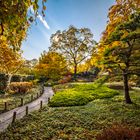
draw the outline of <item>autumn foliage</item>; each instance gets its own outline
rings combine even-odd
[[[97,135],[96,140],[139,140],[140,138],[140,129],[132,129],[127,126],[116,124],[115,124],[110,127],[106,129],[104,129],[102,133]]]
[[[64,77],[58,81],[59,84],[63,84],[66,83],[71,82],[72,78],[72,77],[73,76],[69,75]]]
[[[31,89],[33,85],[32,82],[12,82],[10,85],[10,90],[11,90],[15,93],[26,93]]]
[[[39,77],[45,77],[49,79],[58,80],[62,77],[61,76],[67,72],[67,65],[66,61],[62,55],[56,52],[44,52],[39,59],[39,63],[35,66],[35,74]]]

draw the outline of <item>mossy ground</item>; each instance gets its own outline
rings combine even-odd
[[[96,99],[83,106],[61,107],[44,107],[44,109],[40,112],[37,111],[25,117],[21,120],[16,122],[13,126],[9,127],[6,132],[2,133],[0,139],[2,140],[6,139],[7,140],[60,140],[93,140],[97,134],[101,132],[102,130],[103,129],[113,124],[114,123],[118,123],[124,125],[126,125],[133,128],[140,127],[140,95],[139,91],[135,90],[133,90],[130,94],[132,98],[132,99],[135,104],[132,104],[128,105],[124,103],[124,99],[122,91],[119,92],[119,95],[113,96],[109,98]]]

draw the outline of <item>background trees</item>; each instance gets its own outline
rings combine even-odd
[[[33,59],[31,60],[25,60],[23,64],[21,69],[19,69],[18,73],[24,75],[34,75],[34,69],[35,65],[39,62],[38,61],[37,59]]]
[[[8,84],[10,83],[12,75],[16,73],[21,67],[24,61],[21,56],[21,45],[22,41],[26,38],[28,29],[33,21],[35,19],[31,16],[34,16],[35,18],[39,11],[39,7],[38,2],[40,0],[1,0],[0,3],[0,72],[3,73],[8,74],[9,77]],[[42,0],[42,13],[44,16],[44,11],[46,8],[44,4],[46,1],[47,0]],[[30,8],[33,7],[34,11],[34,15],[30,15],[29,8]]]
[[[42,77],[46,77],[48,79],[59,80],[61,76],[67,72],[67,65],[66,61],[62,55],[56,52],[44,52],[39,59],[39,63],[35,66],[35,72],[37,76]]]
[[[22,41],[26,38],[28,27],[29,29],[31,22],[32,24],[33,19],[29,14],[29,8],[32,7],[33,7],[34,11],[34,16],[38,14],[39,5],[38,4],[38,0],[33,1],[27,0],[21,0],[23,1],[15,0],[5,0],[7,1],[1,0],[3,1],[0,1],[0,42],[0,50],[1,54],[2,54],[0,58],[1,64],[1,70],[3,70],[3,67],[5,67],[5,63],[8,59],[9,63],[12,62],[11,64],[13,65],[14,60],[19,58],[18,62],[19,61],[20,61],[20,57],[18,57],[21,53],[20,49]],[[47,2],[45,1],[47,0],[42,0],[43,7],[42,9],[43,14],[45,9],[44,3]],[[3,71],[4,73],[5,71],[5,70]],[[5,53],[5,57],[4,55]],[[15,58],[14,57],[15,54]],[[18,65],[17,63],[16,65]],[[10,66],[9,67],[10,69]]]
[[[77,69],[77,66],[85,60],[90,56],[94,46],[96,44],[94,40],[93,41],[93,36],[91,32],[88,28],[84,28],[78,29],[76,27],[72,26],[70,26],[68,30],[61,31],[57,31],[56,33],[51,36],[51,43],[50,51],[55,51],[60,53],[65,57],[68,62],[68,63],[72,68],[73,66],[74,72],[74,76],[76,80]]]

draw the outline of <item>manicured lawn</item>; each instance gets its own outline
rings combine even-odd
[[[7,102],[8,104],[8,110],[10,110],[20,105],[21,103],[21,98],[24,98],[24,103],[27,103],[31,101],[31,95],[33,95],[35,99],[37,92],[39,93],[41,89],[41,88],[40,86],[36,86],[32,88],[29,92],[24,94],[18,93],[19,94],[14,94],[0,95],[0,113],[2,113],[4,109],[4,102]]]
[[[126,125],[132,128],[140,127],[140,93],[136,90],[135,90],[131,92],[131,94],[132,100],[136,103],[131,105],[127,105],[122,101],[124,100],[122,92],[120,91],[119,95],[110,98],[96,99],[84,106],[61,107],[50,108],[46,107],[40,112],[35,112],[24,118],[20,121],[19,121],[13,126],[8,128],[8,130],[4,133],[0,134],[1,135],[0,139],[2,140],[6,139],[7,140],[59,140],[57,139],[66,140],[93,140],[93,138],[105,128],[113,124],[114,123],[118,123],[124,125]]]
[[[84,105],[93,100],[98,99],[106,98],[110,98],[114,96],[119,94],[119,92],[115,90],[109,88],[105,86],[102,86],[98,87],[97,84],[91,83],[85,83],[81,84],[77,83],[70,83],[72,84],[67,84],[54,86],[54,90],[56,93],[52,99],[51,100],[49,104],[49,106],[53,107],[68,106],[75,106]]]

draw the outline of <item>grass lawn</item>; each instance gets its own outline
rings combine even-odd
[[[30,102],[31,100],[31,95],[33,95],[35,97],[38,91],[39,94],[41,87],[37,86],[35,87],[34,87],[27,93],[23,94],[17,93],[19,94],[9,94],[5,95],[1,94],[0,97],[0,113],[2,113],[4,108],[4,102],[8,102],[8,110],[10,110],[20,105],[21,103],[21,98],[24,98],[24,104]]]
[[[89,83],[72,83],[70,84],[58,85],[54,86],[54,90],[56,94],[54,96],[51,100],[49,104],[49,106],[54,107],[58,107],[63,106],[61,107],[68,106],[75,106],[84,105],[93,100],[98,99],[106,98],[110,98],[114,96],[119,94],[119,92],[115,90],[109,88],[105,86],[100,86],[99,88],[97,84]]]
[[[49,107],[44,107],[44,109],[40,112],[37,111],[27,116],[20,121],[17,121],[14,126],[7,128],[9,129],[5,132],[0,134],[1,135],[0,139],[2,140],[6,139],[7,140],[58,140],[93,140],[95,136],[99,133],[105,128],[112,125],[114,123],[118,123],[120,124],[129,126],[131,128],[135,128],[140,127],[140,95],[139,91],[135,90],[134,90],[130,92],[132,99],[135,103],[136,104],[128,105],[123,102],[124,99],[121,91],[120,90],[119,95],[113,96],[110,98],[95,99],[86,105],[82,106],[62,107],[55,107],[53,108]]]

